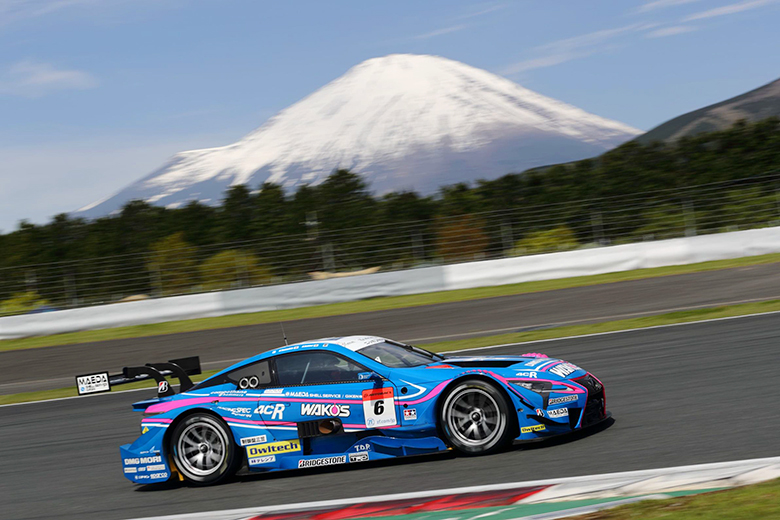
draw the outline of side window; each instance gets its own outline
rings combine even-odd
[[[227,374],[227,379],[236,384],[239,389],[251,389],[270,385],[272,381],[268,360],[263,360],[247,366],[239,368]]]
[[[324,383],[358,381],[358,374],[368,370],[346,359],[329,352],[302,352],[280,356],[275,359],[277,376],[281,386],[308,384],[320,384]]]

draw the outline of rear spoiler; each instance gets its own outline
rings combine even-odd
[[[78,395],[84,395],[111,391],[112,386],[154,379],[157,383],[157,397],[165,397],[175,395],[175,393],[165,377],[170,376],[177,378],[180,384],[180,392],[186,391],[194,386],[189,376],[201,374],[201,368],[198,356],[190,357],[172,360],[164,363],[150,363],[143,366],[129,367],[124,367],[121,374],[111,375],[107,372],[102,372],[76,376]]]

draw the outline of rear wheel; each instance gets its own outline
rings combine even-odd
[[[228,427],[220,420],[210,415],[199,413],[188,417],[176,425],[171,437],[171,452],[178,470],[190,482],[200,485],[214,484],[232,475],[237,469],[240,458]]]
[[[469,379],[458,383],[445,397],[440,412],[440,422],[447,441],[452,447],[465,454],[478,455],[496,452],[508,446],[513,438],[513,422],[510,418],[511,407],[502,393],[494,385],[479,379]]]

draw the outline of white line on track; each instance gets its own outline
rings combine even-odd
[[[564,341],[568,340],[599,336],[634,332],[675,327],[714,322],[754,317],[759,317],[780,314],[780,311],[770,311],[768,312],[718,318],[713,318],[688,322],[642,327],[613,331],[594,333],[556,338],[535,340],[523,342],[494,345],[447,351],[442,353],[453,353],[468,352],[478,350],[486,350],[506,347],[528,345],[558,341]],[[147,390],[154,390],[154,387],[147,388],[128,390],[81,396],[76,396],[8,404],[0,405],[0,407],[16,406],[65,400],[95,397]]]
[[[478,350],[492,349],[504,347],[535,344],[599,336],[634,332],[682,326],[746,318],[772,315],[780,313],[780,311],[769,311],[769,312],[749,314],[729,317],[715,318],[685,322],[627,329],[570,336],[566,336],[557,338],[541,339],[515,343],[511,343],[478,347],[474,347],[444,352],[445,353],[454,353]]]

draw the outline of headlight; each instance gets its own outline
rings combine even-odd
[[[552,384],[548,382],[526,381],[513,381],[512,384],[534,392],[541,393],[546,390],[552,390]]]

